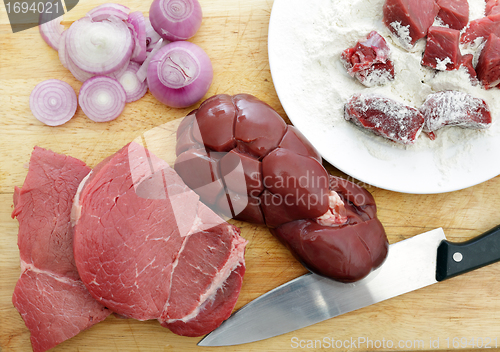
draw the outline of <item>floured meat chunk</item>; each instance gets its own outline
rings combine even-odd
[[[386,0],[383,7],[383,21],[386,26],[397,39],[402,47],[408,50],[412,49],[416,41],[426,36],[428,29],[433,23],[436,16],[438,14],[439,8],[434,0]]]
[[[422,64],[442,71],[447,70],[452,70],[458,68],[460,63],[461,55],[459,47],[460,31],[454,29],[443,27],[433,26],[429,28],[426,46],[422,60]]]
[[[491,124],[491,115],[488,106],[484,100],[474,97],[467,93],[456,91],[443,91],[429,95],[420,110],[425,119],[424,132],[428,133],[431,139],[435,139],[435,131],[445,126],[458,126],[463,128],[482,129],[488,128]]]
[[[371,31],[368,35],[366,39],[357,43],[354,47],[344,50],[341,56],[341,60],[349,75],[356,78],[364,85],[368,87],[383,85],[394,79],[394,67],[393,62],[389,59],[390,51],[384,38],[375,31]]]
[[[467,54],[461,56],[459,64],[460,67],[464,66],[469,75],[472,83],[474,85],[478,84],[477,83],[477,74],[473,65],[473,60],[474,56],[471,54]]]
[[[344,116],[346,120],[350,120],[359,126],[395,142],[403,144],[414,144],[423,128],[424,118],[420,112],[416,109],[380,95],[371,94],[371,95],[356,94],[345,104],[344,111]]]
[[[467,43],[471,43],[478,38],[482,38],[486,40],[490,34],[495,34],[496,36],[500,36],[500,11],[497,12],[499,13],[491,14],[489,16],[477,19],[470,22],[468,27],[463,31],[461,38],[461,43],[465,44]]]
[[[482,84],[485,89],[489,89],[496,86],[500,83],[500,38],[492,32],[489,36],[487,41],[480,54],[476,68],[477,76],[479,80]]]
[[[500,1],[498,0],[488,0],[486,3],[485,12],[485,16],[495,15],[499,13],[500,13]]]
[[[460,30],[464,28],[468,23],[469,19],[469,5],[467,0],[436,0],[436,2],[439,7],[439,11],[437,17],[447,26],[452,29]]]

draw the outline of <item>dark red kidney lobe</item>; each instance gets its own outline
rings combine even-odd
[[[221,193],[224,193],[224,186],[219,173],[218,165],[221,155],[216,152],[209,153],[203,148],[199,149],[190,149],[182,153],[178,156],[174,165],[174,169],[182,178],[185,183],[200,196],[200,199],[208,206],[214,205],[217,201]]]
[[[287,130],[284,136],[279,145],[280,149],[281,148],[287,149],[296,153],[303,156],[309,156],[317,160],[321,163],[322,161],[321,155],[319,153],[310,143],[300,131],[295,127],[291,125],[288,125]]]
[[[237,143],[237,147],[241,152],[250,154],[260,158],[266,155],[277,147],[286,132],[287,126],[285,122],[278,113],[267,104],[252,96],[247,94],[240,94],[233,97],[237,113],[234,134]]]
[[[266,156],[262,161],[262,168],[263,180],[265,188],[275,195],[281,197],[281,201],[288,209],[287,214],[294,219],[319,217],[328,211],[328,198],[329,194],[328,187],[328,174],[322,165],[315,159],[305,156],[299,155],[290,150],[282,148],[277,148]],[[263,204],[263,207],[274,206],[271,204]]]
[[[330,189],[337,192],[345,204],[348,216],[347,223],[340,226],[321,226],[312,219],[305,219],[288,222],[270,231],[281,241],[306,268],[313,272],[339,281],[350,282],[358,281],[382,264],[387,255],[388,249],[388,242],[384,228],[376,216],[376,208],[374,200],[370,193],[361,187],[349,181],[330,176]]]
[[[267,104],[248,94],[231,95],[215,95],[203,102],[198,109],[190,113],[180,125],[177,134],[178,139],[176,151],[178,156],[175,169],[190,187],[198,192],[209,205],[217,204],[221,212],[239,219],[255,219],[259,222],[264,222],[269,226],[278,226],[286,222],[303,218],[320,216],[328,210],[328,179],[326,171],[321,164],[321,157],[317,151],[295,127],[287,125],[278,113]],[[228,210],[241,209],[246,194],[249,204],[241,213],[228,214]],[[222,206],[225,201],[237,203],[238,207]],[[216,161],[213,156],[214,152],[225,152]],[[270,181],[270,188],[266,193],[264,178]],[[263,174],[262,163],[266,164],[266,175]],[[212,181],[216,184],[208,186]]]
[[[220,171],[221,175],[224,175],[225,184],[228,190],[237,193],[258,196],[264,189],[262,178],[261,162],[255,157],[251,155],[242,153],[235,149],[233,149],[220,160]],[[245,183],[241,183],[237,177],[231,177],[231,172],[243,172],[245,177]],[[241,162],[242,170],[237,168]]]
[[[234,137],[234,126],[236,115],[236,111],[231,96],[227,95],[216,95],[204,101],[200,106],[196,114],[196,118],[200,133],[199,137],[195,136],[195,138],[200,144],[204,144],[206,148],[219,152],[227,152],[236,147],[236,141]]]

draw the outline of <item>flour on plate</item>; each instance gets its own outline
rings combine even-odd
[[[419,108],[429,94],[444,90],[459,90],[486,101],[492,114],[493,124],[488,130],[473,130],[454,127],[445,127],[436,132],[436,141],[431,141],[425,134],[421,134],[414,146],[398,145],[381,137],[370,135],[371,139],[378,139],[376,143],[365,143],[371,155],[386,161],[392,153],[386,153],[386,149],[431,149],[441,172],[445,175],[457,160],[472,150],[470,146],[477,140],[487,135],[500,135],[498,120],[500,111],[500,93],[497,88],[486,90],[471,84],[467,71],[463,68],[452,71],[437,71],[420,64],[425,47],[425,38],[418,41],[410,52],[402,48],[398,42],[392,38],[390,32],[382,23],[382,11],[384,0],[320,0],[303,6],[304,12],[302,16],[293,15],[297,21],[293,35],[302,51],[289,54],[299,56],[302,68],[299,72],[293,72],[301,81],[300,87],[290,89],[297,104],[303,104],[314,118],[321,119],[321,123],[326,129],[340,127],[350,123],[352,128],[358,128],[343,118],[344,103],[355,93],[378,93],[413,107]],[[391,50],[391,56],[395,69],[395,80],[384,86],[367,88],[348,75],[340,60],[340,56],[343,50],[352,47],[374,29],[385,38]],[[485,4],[484,0],[469,0],[470,10],[470,20],[483,17]],[[482,41],[476,41],[472,46],[460,48],[462,54],[475,53],[474,62],[476,62]],[[318,88],[322,90],[318,98]]]

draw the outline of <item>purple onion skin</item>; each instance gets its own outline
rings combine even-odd
[[[172,41],[186,40],[194,36],[200,27],[202,20],[202,10],[198,0],[154,0],[151,5],[149,13],[150,22],[155,31],[167,40]],[[175,18],[166,14],[163,8],[165,3],[170,5],[179,4],[186,4],[191,9],[181,17]]]
[[[201,100],[208,91],[213,79],[213,68],[209,57],[200,47],[190,42],[179,41],[167,44],[156,53],[149,64],[147,75],[147,80],[149,89],[155,98],[167,106],[175,108],[184,108],[192,105]],[[168,54],[174,52],[178,48],[183,49],[190,53],[191,57],[196,59],[199,64],[199,73],[195,79],[187,85],[181,88],[171,88],[163,84],[160,79],[158,73],[158,68]]]

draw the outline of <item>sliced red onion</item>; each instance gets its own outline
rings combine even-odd
[[[106,122],[116,119],[121,113],[125,107],[126,93],[123,87],[116,79],[105,76],[95,76],[85,81],[82,86],[79,93],[79,104],[86,116],[96,122]]]
[[[154,29],[151,24],[149,17],[145,17],[146,33],[146,51],[151,52],[155,46],[158,41],[162,38]]]
[[[61,40],[60,38],[58,53],[59,59],[64,68],[70,69],[69,68],[67,60],[67,56],[65,40],[67,31],[65,29],[61,35]]]
[[[50,79],[37,84],[30,95],[30,108],[34,116],[40,121],[49,126],[58,126],[63,124],[70,120],[75,114],[77,107],[77,97],[75,92],[71,86],[67,83],[56,79]]]
[[[105,75],[96,75],[80,69],[71,59],[67,57],[67,60],[68,68],[75,78],[80,81],[83,82],[95,76],[106,76],[117,79],[127,68],[128,64],[128,62],[126,62],[123,66],[119,68],[115,71],[111,73],[109,73]]]
[[[127,69],[129,65],[130,61],[128,61],[121,67],[120,67],[115,71],[111,73],[104,75],[107,76],[108,76],[112,78],[118,79]]]
[[[83,82],[84,82],[90,78],[94,77],[95,75],[86,71],[82,70],[67,56],[67,58],[66,62],[68,66],[67,68],[78,81]]]
[[[211,84],[213,77],[213,70],[211,62],[207,54],[198,46],[190,42],[181,41],[170,43],[163,47],[153,56],[148,68],[147,78],[150,91],[157,99],[166,105],[171,107],[180,108],[187,107],[202,99],[207,92]]]
[[[40,20],[39,31],[42,37],[46,43],[54,49],[57,50],[59,49],[59,44],[61,39],[61,35],[65,29],[61,24],[63,16],[59,16],[58,18],[45,22],[44,17],[45,12],[40,15]]]
[[[147,77],[148,67],[152,58],[162,47],[166,45],[164,42],[163,38],[160,38],[160,39],[156,44],[150,53],[147,54],[147,58],[146,59],[142,64],[140,68],[136,74],[138,78],[139,81],[141,82],[145,81]]]
[[[108,19],[113,15],[121,20],[127,20],[130,10],[128,7],[119,4],[111,3],[107,3],[98,6],[89,11],[87,14],[93,21],[100,21]]]
[[[132,54],[131,60],[141,63],[146,59],[146,26],[144,16],[141,12],[132,12],[128,17],[128,22],[133,28],[134,32],[135,46],[134,50]]]
[[[156,32],[166,39],[172,41],[189,39],[197,32],[201,25],[202,19],[202,11],[198,0],[154,0],[151,5],[149,13],[151,23]]]
[[[148,87],[146,81],[140,82],[138,79],[136,74],[140,67],[138,63],[130,61],[127,68],[117,79],[123,87],[126,93],[126,101],[127,103],[135,101],[141,98],[146,94]]]
[[[72,74],[75,78],[81,82],[85,82],[89,78],[96,76],[96,75],[83,70],[76,65],[68,55],[66,48],[65,42],[66,30],[62,35],[61,44],[58,51],[60,60],[64,67],[68,69]],[[128,61],[123,66],[118,68],[117,70],[111,73],[105,75],[116,79],[118,77],[125,72],[128,66]]]
[[[122,21],[114,17],[98,22],[94,22],[88,17],[84,17],[74,22],[68,30],[66,37],[66,48],[69,58],[82,70],[94,74],[105,74],[113,72],[124,65],[129,61],[133,47],[133,41],[131,32],[127,25]]]

